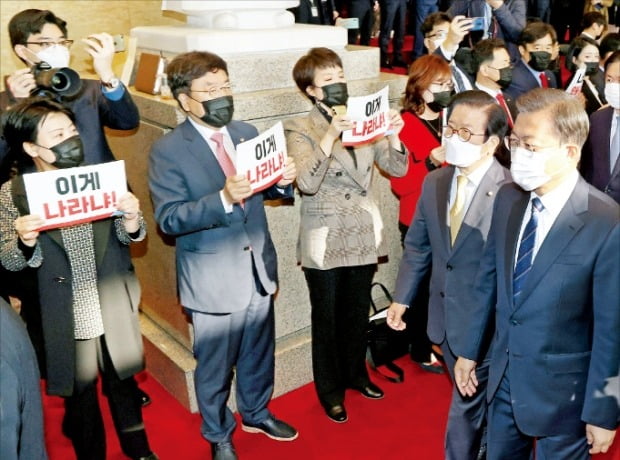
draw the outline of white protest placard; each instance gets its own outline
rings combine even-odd
[[[68,226],[110,217],[116,212],[117,200],[127,192],[125,165],[123,160],[108,163],[26,174],[23,175],[30,213],[41,216],[45,221],[45,225],[38,231],[49,229]]]
[[[584,68],[579,68],[576,72],[570,83],[566,89],[567,93],[575,96],[581,92],[584,81],[586,69]]]
[[[269,187],[280,180],[284,171],[287,155],[286,142],[282,122],[278,123],[253,139],[241,143],[236,146],[236,165],[237,174],[245,175],[250,182],[253,192],[257,192]]]
[[[387,135],[390,128],[389,121],[389,114],[388,85],[381,90],[371,95],[358,97],[349,97],[347,104],[347,117],[353,121],[355,125],[353,129],[342,132],[342,144],[345,146],[354,146],[370,142],[376,139]]]

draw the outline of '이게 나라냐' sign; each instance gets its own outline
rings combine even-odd
[[[108,163],[27,174],[23,175],[30,213],[38,215],[45,220],[45,225],[38,230],[43,230],[74,225],[110,217],[116,213],[117,200],[127,192],[126,178],[124,161],[120,160]]]

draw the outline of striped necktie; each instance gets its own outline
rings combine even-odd
[[[539,213],[545,208],[539,198],[535,197],[531,203],[531,215],[524,230],[518,252],[517,261],[514,271],[513,278],[513,298],[515,303],[522,290],[533,261],[533,253],[535,244]]]

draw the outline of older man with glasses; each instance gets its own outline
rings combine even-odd
[[[461,342],[464,331],[461,325],[469,318],[470,310],[463,307],[462,295],[472,288],[491,219],[493,205],[498,189],[510,180],[510,174],[493,156],[500,147],[508,127],[505,113],[492,97],[481,91],[466,91],[456,95],[448,107],[448,123],[443,132],[447,166],[429,173],[425,179],[415,215],[404,241],[404,251],[397,278],[394,300],[387,314],[387,324],[395,330],[405,329],[403,315],[423,285],[427,272],[431,271],[427,333],[430,339],[441,347],[446,364],[452,378],[456,355],[453,348]],[[472,398],[463,397],[454,388],[446,432],[445,459],[467,459],[476,460],[485,447],[484,437],[486,406],[485,396],[479,394]],[[487,375],[486,361],[482,361],[477,371],[478,380],[483,386]],[[487,347],[493,334],[490,330],[482,345]]]

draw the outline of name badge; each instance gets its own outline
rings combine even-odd
[[[311,9],[311,13],[313,17],[318,17],[318,8],[316,6],[312,6]]]

